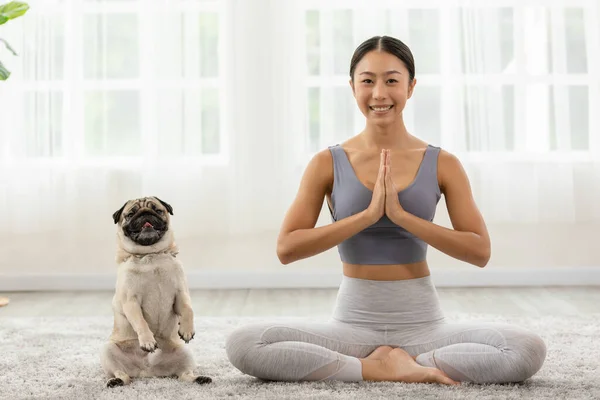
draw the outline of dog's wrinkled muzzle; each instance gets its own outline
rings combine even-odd
[[[139,213],[131,222],[125,226],[123,228],[125,235],[137,243],[146,246],[154,244],[160,240],[168,228],[166,222],[153,212],[147,211]]]

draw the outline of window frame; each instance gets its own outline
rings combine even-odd
[[[424,85],[439,87],[441,92],[440,126],[448,126],[448,117],[444,115],[444,107],[451,102],[451,87],[465,87],[462,85],[477,85],[481,87],[503,85],[514,86],[515,137],[524,126],[515,113],[523,102],[521,95],[525,93],[526,86],[532,84],[542,84],[550,86],[586,86],[588,90],[588,138],[589,146],[587,150],[552,150],[541,152],[521,150],[492,151],[455,149],[451,132],[442,129],[438,145],[443,148],[447,148],[463,160],[470,163],[496,162],[517,163],[529,161],[534,162],[572,163],[576,162],[591,163],[600,152],[600,136],[594,133],[600,131],[600,120],[592,118],[592,110],[600,108],[600,57],[588,57],[592,52],[588,50],[587,73],[576,74],[566,73],[530,74],[525,69],[525,50],[523,42],[519,38],[523,37],[524,21],[523,8],[537,6],[560,8],[583,8],[586,25],[586,45],[588,49],[600,48],[600,6],[591,0],[573,0],[559,6],[549,4],[542,0],[485,0],[477,3],[477,8],[512,8],[514,21],[514,55],[517,70],[513,73],[473,73],[455,72],[442,69],[439,74],[417,74],[418,84],[416,90]],[[440,58],[442,63],[449,58],[448,52],[452,49],[452,37],[446,33],[453,25],[450,12],[458,6],[473,6],[472,2],[461,0],[408,0],[402,3],[402,9],[438,9],[440,21],[439,47],[442,53]],[[300,8],[302,15],[305,42],[307,37],[306,12],[311,11],[352,10],[356,12],[365,9],[365,3],[359,0],[304,0]],[[308,93],[309,88],[348,87],[348,75],[310,75],[307,68],[304,78],[304,90]],[[368,5],[368,10],[379,9],[398,8],[398,2],[383,0]],[[305,150],[299,159],[300,163],[305,166],[316,152],[310,150],[311,146],[307,144]],[[320,135],[318,147],[322,148],[331,141],[331,137]],[[319,42],[328,41],[322,37],[331,33],[331,28],[319,30]],[[305,140],[308,144],[310,132],[307,128]],[[308,128],[310,116],[307,111],[306,119]],[[308,52],[306,50],[303,58],[307,62]],[[307,95],[305,109],[309,110]]]
[[[125,168],[135,170],[142,167],[146,159],[156,156],[160,145],[158,136],[149,121],[145,121],[143,116],[147,115],[158,90],[167,89],[190,89],[217,88],[219,95],[219,154],[201,154],[192,156],[178,155],[167,157],[169,164],[183,167],[210,166],[225,166],[229,161],[229,144],[230,140],[225,113],[227,94],[223,80],[224,70],[228,60],[228,55],[224,48],[228,37],[227,4],[217,0],[183,0],[170,4],[169,14],[210,12],[218,14],[219,22],[218,57],[218,76],[212,77],[164,79],[154,81],[151,88],[145,87],[144,80],[150,78],[149,62],[151,53],[145,51],[151,38],[147,29],[151,29],[148,18],[155,11],[160,10],[160,4],[143,2],[139,0],[96,2],[92,0],[69,1],[35,4],[37,12],[64,16],[64,41],[65,53],[76,46],[80,51],[71,53],[82,57],[73,57],[73,63],[65,62],[62,79],[37,79],[9,80],[3,84],[10,92],[17,93],[15,97],[24,101],[26,94],[48,94],[59,92],[63,97],[63,104],[70,104],[69,115],[78,120],[69,124],[75,132],[62,131],[62,156],[15,156],[14,152],[6,151],[1,162],[14,168],[68,168],[79,167],[88,168],[105,167],[118,169]],[[139,75],[133,79],[108,79],[104,80],[84,78],[83,17],[87,15],[104,15],[109,14],[138,15]],[[85,94],[90,91],[109,92],[120,90],[134,90],[139,96],[139,132],[142,149],[141,155],[125,156],[89,156],[85,150]],[[18,68],[23,68],[24,62],[19,58],[15,63]],[[8,139],[9,145],[14,138],[9,134]]]

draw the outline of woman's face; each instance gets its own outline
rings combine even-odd
[[[350,82],[354,96],[361,111],[369,121],[381,125],[388,125],[401,118],[401,115],[407,101],[411,97],[416,82],[416,78],[409,84],[409,72],[403,62],[395,56],[389,53],[381,51],[371,51],[360,60],[355,69],[353,78]]]

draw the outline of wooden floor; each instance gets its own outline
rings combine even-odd
[[[546,315],[567,316],[587,315],[600,312],[600,287],[589,287],[484,288],[438,288],[438,292],[444,312],[493,313],[497,315],[542,316]],[[328,316],[331,312],[337,293],[335,289],[252,289],[250,290],[196,290],[191,293],[195,314],[199,316]],[[97,292],[13,292],[0,294],[10,298],[10,304],[0,308],[0,317],[35,316],[112,316],[111,303],[113,293],[108,291]]]

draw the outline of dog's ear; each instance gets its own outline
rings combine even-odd
[[[115,212],[114,212],[112,216],[115,224],[117,224],[119,221],[122,213],[124,209],[128,202],[126,202],[120,209]]]
[[[173,209],[171,205],[170,205],[164,201],[155,196],[152,196],[161,203],[167,210],[172,216],[173,214]]]

